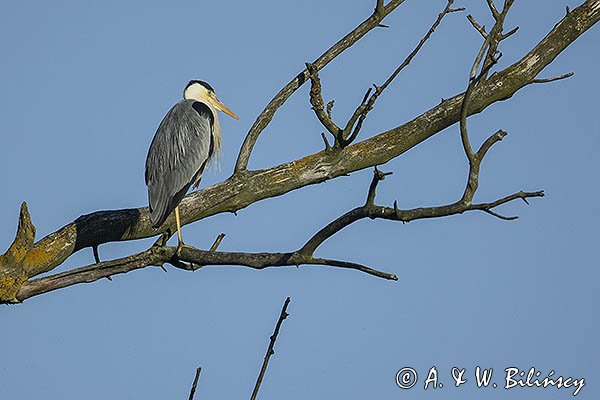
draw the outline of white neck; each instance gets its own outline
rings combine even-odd
[[[199,101],[210,105],[208,90],[203,86],[196,83],[191,85],[185,90],[184,95],[184,99],[190,99]]]
[[[203,86],[199,84],[192,84],[184,91],[184,99],[189,100],[196,100],[208,106],[212,112],[213,118],[213,123],[214,153],[213,158],[218,159],[221,147],[221,131],[217,109],[214,107],[210,98],[208,90]]]

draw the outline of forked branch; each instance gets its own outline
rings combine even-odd
[[[298,88],[302,86],[309,78],[307,69],[304,69],[287,84],[277,94],[268,104],[258,117],[250,129],[243,143],[238,156],[235,168],[236,173],[246,171],[251,153],[256,142],[259,136],[273,118],[276,112]],[[326,51],[311,64],[314,65],[317,71],[323,68],[344,51],[353,45],[371,30],[379,26],[382,20],[406,0],[391,0],[386,4],[382,1],[378,1],[373,14]]]
[[[374,219],[382,219],[398,221],[405,223],[418,220],[444,217],[463,213],[469,211],[483,211],[489,214],[494,214],[494,208],[515,200],[544,196],[543,191],[528,192],[520,191],[491,202],[472,204],[461,199],[453,203],[445,205],[410,209],[400,209],[395,201],[393,207],[377,206],[374,201],[377,184],[390,173],[382,173],[375,168],[366,204],[349,211],[330,223],[314,235],[299,252],[311,254],[326,240],[353,223],[365,218]]]
[[[374,90],[372,94],[370,88],[366,93],[363,99],[350,118],[345,126],[341,135],[340,143],[341,147],[345,147],[351,144],[356,138],[360,132],[367,115],[373,108],[378,98],[389,85],[393,82],[403,69],[407,67],[410,63],[417,55],[425,44],[436,30],[446,15],[455,12],[463,11],[465,8],[451,8],[455,0],[447,0],[446,6],[438,15],[435,21],[413,50],[404,60],[392,73],[382,85],[374,85]]]
[[[161,244],[159,239],[151,248],[143,252],[111,261],[102,262],[41,278],[29,280],[23,283],[13,298],[6,302],[21,302],[31,297],[59,289],[82,283],[88,283],[117,275],[152,266],[157,266],[163,268],[163,264],[169,264],[176,268],[190,271],[194,271],[207,266],[242,266],[260,270],[271,267],[297,266],[304,265],[317,265],[352,269],[378,277],[391,280],[397,280],[396,275],[376,270],[363,265],[350,262],[332,259],[314,257],[312,252],[305,251],[305,246],[300,250],[281,253],[268,253],[222,252],[215,250],[225,234],[220,234],[210,250],[202,250],[189,246],[178,248]]]
[[[498,24],[511,2],[506,1],[502,11],[491,9],[498,27],[495,32],[486,32],[488,43],[483,50],[489,56],[482,56],[468,95],[462,93],[446,100],[411,120],[385,132],[381,132],[366,140],[349,145],[336,151],[322,151],[291,162],[256,171],[246,170],[250,154],[258,136],[291,94],[309,78],[305,69],[278,93],[260,115],[251,129],[240,151],[235,173],[223,182],[186,196],[179,206],[183,225],[223,212],[235,212],[261,200],[283,195],[291,191],[377,165],[382,165],[457,122],[464,124],[465,142],[470,144],[466,127],[466,117],[482,111],[490,105],[509,98],[522,88],[535,83],[543,83],[556,79],[539,79],[538,74],[565,49],[600,19],[600,0],[588,0],[564,16],[540,42],[518,61],[488,77],[489,65],[499,56],[493,50],[491,35],[499,42],[507,37]],[[543,192],[519,192],[490,203],[470,204],[477,185],[471,185],[462,201],[442,206],[403,210],[369,204],[351,211],[325,227],[299,251],[284,253],[256,253],[245,254],[196,250],[182,251],[178,260],[172,259],[176,249],[158,244],[145,252],[118,260],[106,261],[40,279],[32,278],[51,271],[76,252],[87,247],[93,248],[108,242],[134,240],[174,232],[175,221],[170,217],[159,231],[152,229],[147,208],[100,211],[82,216],[36,242],[35,230],[25,204],[21,208],[16,238],[5,254],[0,255],[0,302],[16,302],[34,295],[78,283],[91,281],[140,268],[177,261],[180,268],[197,269],[197,265],[243,265],[254,268],[302,264],[327,265],[355,269],[392,280],[395,276],[344,261],[316,258],[312,254],[319,244],[348,224],[365,217],[391,219],[406,222],[417,219],[438,217],[476,210],[500,215],[493,209],[512,200],[543,196]],[[386,3],[377,1],[376,12],[354,30],[312,63],[319,70],[381,22],[383,18],[400,5],[402,0],[393,0]],[[492,145],[501,139],[503,132],[498,130],[476,152],[471,148],[471,159],[482,158]],[[331,119],[330,106],[324,112]],[[475,176],[476,168],[472,168],[469,176]]]

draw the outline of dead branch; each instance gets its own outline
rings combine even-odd
[[[373,108],[378,98],[383,92],[394,80],[400,73],[403,69],[407,67],[416,56],[424,45],[435,31],[442,21],[444,17],[450,13],[456,12],[465,10],[462,8],[452,9],[454,0],[448,0],[445,8],[439,13],[437,18],[433,24],[422,38],[414,49],[392,73],[381,86],[374,85],[375,90],[369,97],[370,89],[366,93],[362,101],[348,121],[341,135],[340,146],[345,147],[352,143],[357,137],[368,114]]]
[[[176,268],[190,271],[194,271],[207,266],[242,266],[260,270],[270,267],[278,267],[308,265],[318,265],[351,269],[366,273],[381,278],[392,280],[397,280],[396,275],[384,272],[355,263],[331,259],[314,257],[312,252],[306,251],[306,246],[297,251],[282,253],[262,253],[222,252],[216,251],[216,247],[222,238],[221,233],[210,250],[202,250],[189,246],[180,248],[157,244],[143,252],[111,261],[102,262],[60,273],[24,282],[12,300],[6,302],[21,302],[31,297],[59,289],[82,283],[90,283],[106,277],[117,275],[152,266],[161,267],[165,264],[169,264]]]
[[[261,369],[256,382],[251,396],[251,400],[255,400],[261,385],[269,362],[271,357],[274,353],[274,346],[278,336],[281,326],[283,322],[289,315],[287,312],[287,308],[290,302],[290,297],[287,297],[282,308],[280,315],[275,327],[274,333],[270,336],[270,340],[269,345],[267,349]]]
[[[498,47],[501,41],[503,41],[517,32],[518,27],[503,35],[504,23],[507,15],[515,0],[504,0],[503,10],[500,13],[494,5],[493,0],[488,0],[488,4],[495,20],[495,23],[486,39],[487,52],[486,56],[484,60],[481,74],[483,79],[487,78],[487,74],[493,65],[496,64],[498,58]],[[475,63],[478,64],[481,60],[478,58]]]
[[[450,204],[430,207],[421,207],[413,209],[399,209],[396,201],[392,208],[376,205],[374,201],[377,184],[389,174],[375,169],[366,204],[356,208],[346,213],[330,223],[314,235],[298,252],[302,253],[311,254],[326,240],[346,227],[357,221],[367,218],[374,219],[382,219],[398,221],[405,223],[421,219],[439,218],[463,213],[469,211],[483,211],[487,213],[492,213],[494,208],[517,199],[524,199],[544,196],[543,191],[529,192],[521,191],[491,202],[474,204],[462,199]]]
[[[274,347],[283,322],[289,315],[287,309],[291,300],[289,296],[285,300],[273,333],[270,337],[270,341],[256,382],[251,396],[251,400],[255,400],[263,380],[271,357],[275,354]],[[189,395],[188,400],[193,400],[196,392],[198,381],[202,370],[201,366],[196,369],[195,377]]]
[[[193,400],[197,387],[198,382],[202,368],[200,367],[199,366],[196,370],[195,376],[192,387],[191,388],[188,400]]]
[[[243,143],[239,153],[235,168],[236,173],[245,171],[247,168],[251,152],[259,136],[273,118],[276,112],[295,91],[304,84],[309,77],[307,69],[304,69],[287,84],[278,93],[269,103],[257,118],[247,135]],[[331,47],[312,63],[315,67],[317,71],[322,69],[330,62],[360,39],[367,33],[373,29],[379,26],[382,20],[406,0],[391,0],[386,5],[378,1],[373,14],[335,44]]]
[[[472,25],[482,36],[485,40],[487,37],[487,33],[485,29],[485,26],[483,26],[478,23],[477,22],[472,15],[468,14],[467,17],[468,20]]]
[[[310,103],[317,117],[321,123],[335,139],[337,143],[340,138],[341,130],[332,119],[330,112],[326,112],[322,95],[322,89],[319,76],[318,75],[318,69],[312,64],[306,63],[306,67],[311,84],[310,92]]]
[[[247,161],[257,136],[271,119],[276,111],[307,77],[306,70],[289,83],[273,100],[257,120],[241,151],[236,172],[224,182],[188,195],[179,205],[184,225],[221,212],[234,212],[263,199],[282,195],[293,190],[387,162],[449,126],[483,110],[493,103],[510,98],[521,88],[536,82],[537,75],[569,45],[600,19],[600,0],[588,0],[569,13],[521,60],[489,77],[485,76],[490,62],[496,58],[489,37],[503,35],[501,30],[494,34],[489,30],[487,51],[490,56],[484,59],[481,76],[466,95],[460,94],[444,101],[411,121],[335,152],[323,151],[292,162],[257,171],[247,171]],[[16,238],[6,253],[0,256],[0,302],[14,302],[44,292],[76,283],[87,282],[151,265],[160,265],[171,261],[174,249],[156,245],[145,252],[119,260],[107,261],[53,276],[32,280],[35,276],[51,271],[76,251],[113,241],[133,240],[175,231],[173,218],[168,220],[159,232],[150,227],[147,208],[97,212],[83,216],[35,243],[35,229],[24,202],[21,208]],[[180,262],[189,262],[201,265],[243,265],[255,268],[302,264],[329,265],[355,269],[392,279],[391,275],[342,261],[314,258],[308,251],[285,253],[261,253],[260,257],[255,254],[212,252],[192,249],[182,252]],[[445,216],[472,210],[491,212],[494,207],[517,198],[542,196],[543,192],[520,192],[494,202],[470,205],[460,201],[449,205],[408,210],[371,205],[356,212],[359,216],[365,214],[371,218],[384,218],[404,221]],[[390,1],[345,38],[353,44],[402,1]],[[320,69],[350,45],[342,40],[312,64]],[[508,1],[496,17],[500,19],[507,8]],[[486,150],[498,139],[489,138]],[[266,261],[261,254],[267,254]]]
[[[548,78],[533,79],[531,82],[533,84],[538,84],[554,82],[560,80],[566,79],[571,77],[575,74],[572,72],[570,72],[559,76]]]

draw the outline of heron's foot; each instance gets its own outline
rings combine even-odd
[[[167,244],[167,242],[171,235],[170,232],[163,232],[158,238],[153,245],[154,246],[161,247],[165,247]]]
[[[180,257],[181,251],[184,248],[188,248],[192,249],[195,247],[185,244],[184,242],[180,241],[178,244],[176,252],[176,254],[179,258]]]

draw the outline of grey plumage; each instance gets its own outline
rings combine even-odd
[[[218,131],[218,121],[215,110],[203,103],[192,99],[187,99],[179,102],[169,111],[162,121],[152,141],[146,161],[145,179],[148,189],[151,222],[154,228],[160,227],[186,194],[192,184],[198,183],[207,164],[212,156],[217,150],[220,140],[215,141],[215,119]]]

